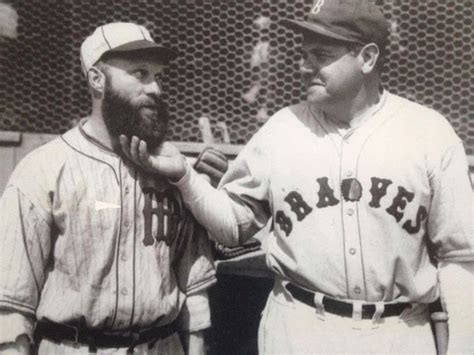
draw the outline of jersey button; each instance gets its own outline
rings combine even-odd
[[[350,248],[349,253],[352,255],[356,254],[356,249],[354,248]]]
[[[128,228],[129,226],[129,222],[128,221],[124,221],[124,227]]]
[[[125,296],[128,294],[128,290],[126,288],[122,288],[121,293],[124,297]]]
[[[121,256],[121,260],[124,262],[127,261],[127,256],[124,252]]]
[[[354,291],[356,294],[360,294],[361,292],[361,288],[360,287],[356,287],[355,286]]]
[[[352,216],[354,213],[354,209],[350,208],[347,210],[347,215]]]
[[[130,190],[128,186],[124,188],[126,189],[124,190],[126,195],[127,194],[128,194]]]
[[[353,174],[354,173],[350,170],[349,169],[346,173],[346,174],[347,177],[351,177]]]

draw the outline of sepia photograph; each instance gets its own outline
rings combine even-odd
[[[474,354],[474,238],[473,234],[474,166],[474,0],[0,0],[0,355],[148,354],[153,355]]]

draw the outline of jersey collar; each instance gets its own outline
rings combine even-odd
[[[85,139],[98,148],[106,153],[116,156],[118,156],[118,154],[114,151],[100,142],[100,141],[93,137],[87,134],[83,126],[84,126],[88,119],[89,118],[85,117],[79,122],[78,127],[80,133]]]

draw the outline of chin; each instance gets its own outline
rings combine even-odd
[[[137,132],[137,137],[138,137],[146,142],[149,149],[151,150],[157,147],[162,144],[166,137],[166,132],[161,130],[156,130],[156,129],[152,131],[149,131],[151,130]]]
[[[306,97],[308,102],[313,103],[321,103],[327,100],[328,99],[327,94],[323,89],[325,88],[319,87],[316,87],[312,86],[307,89],[307,93]]]
[[[323,105],[323,104],[328,101],[323,97],[321,95],[309,94],[308,94],[306,98],[309,103],[314,104]]]
[[[168,128],[167,122],[163,122],[155,115],[152,115],[145,117],[142,116],[142,120],[137,128],[137,136],[144,140],[150,146],[158,146],[164,141]]]

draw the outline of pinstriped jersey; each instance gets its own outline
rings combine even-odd
[[[379,104],[361,118],[356,128],[342,128],[324,117],[321,111],[305,103],[286,108],[275,114],[252,139],[233,163],[221,182],[222,189],[240,203],[233,203],[232,208],[236,216],[240,238],[247,237],[263,226],[269,217],[273,218],[273,231],[268,238],[267,264],[280,276],[310,290],[321,292],[335,298],[366,301],[431,302],[438,298],[437,271],[431,256],[439,260],[473,260],[472,205],[467,161],[462,143],[446,120],[436,112],[392,94],[384,93]]]
[[[59,138],[32,152],[15,169],[0,202],[0,307],[60,323],[70,323],[84,319],[89,327],[116,330],[170,323],[178,315],[187,297],[205,290],[215,281],[215,274],[208,242],[206,236],[183,206],[177,189],[144,174],[127,164],[117,155],[88,137],[79,125]],[[150,203],[157,212],[145,217],[146,189],[154,186],[168,191],[162,202],[155,193]],[[153,237],[160,231],[169,235],[167,240],[145,237],[145,221],[151,229]],[[180,219],[172,219],[170,213],[176,213]]]

